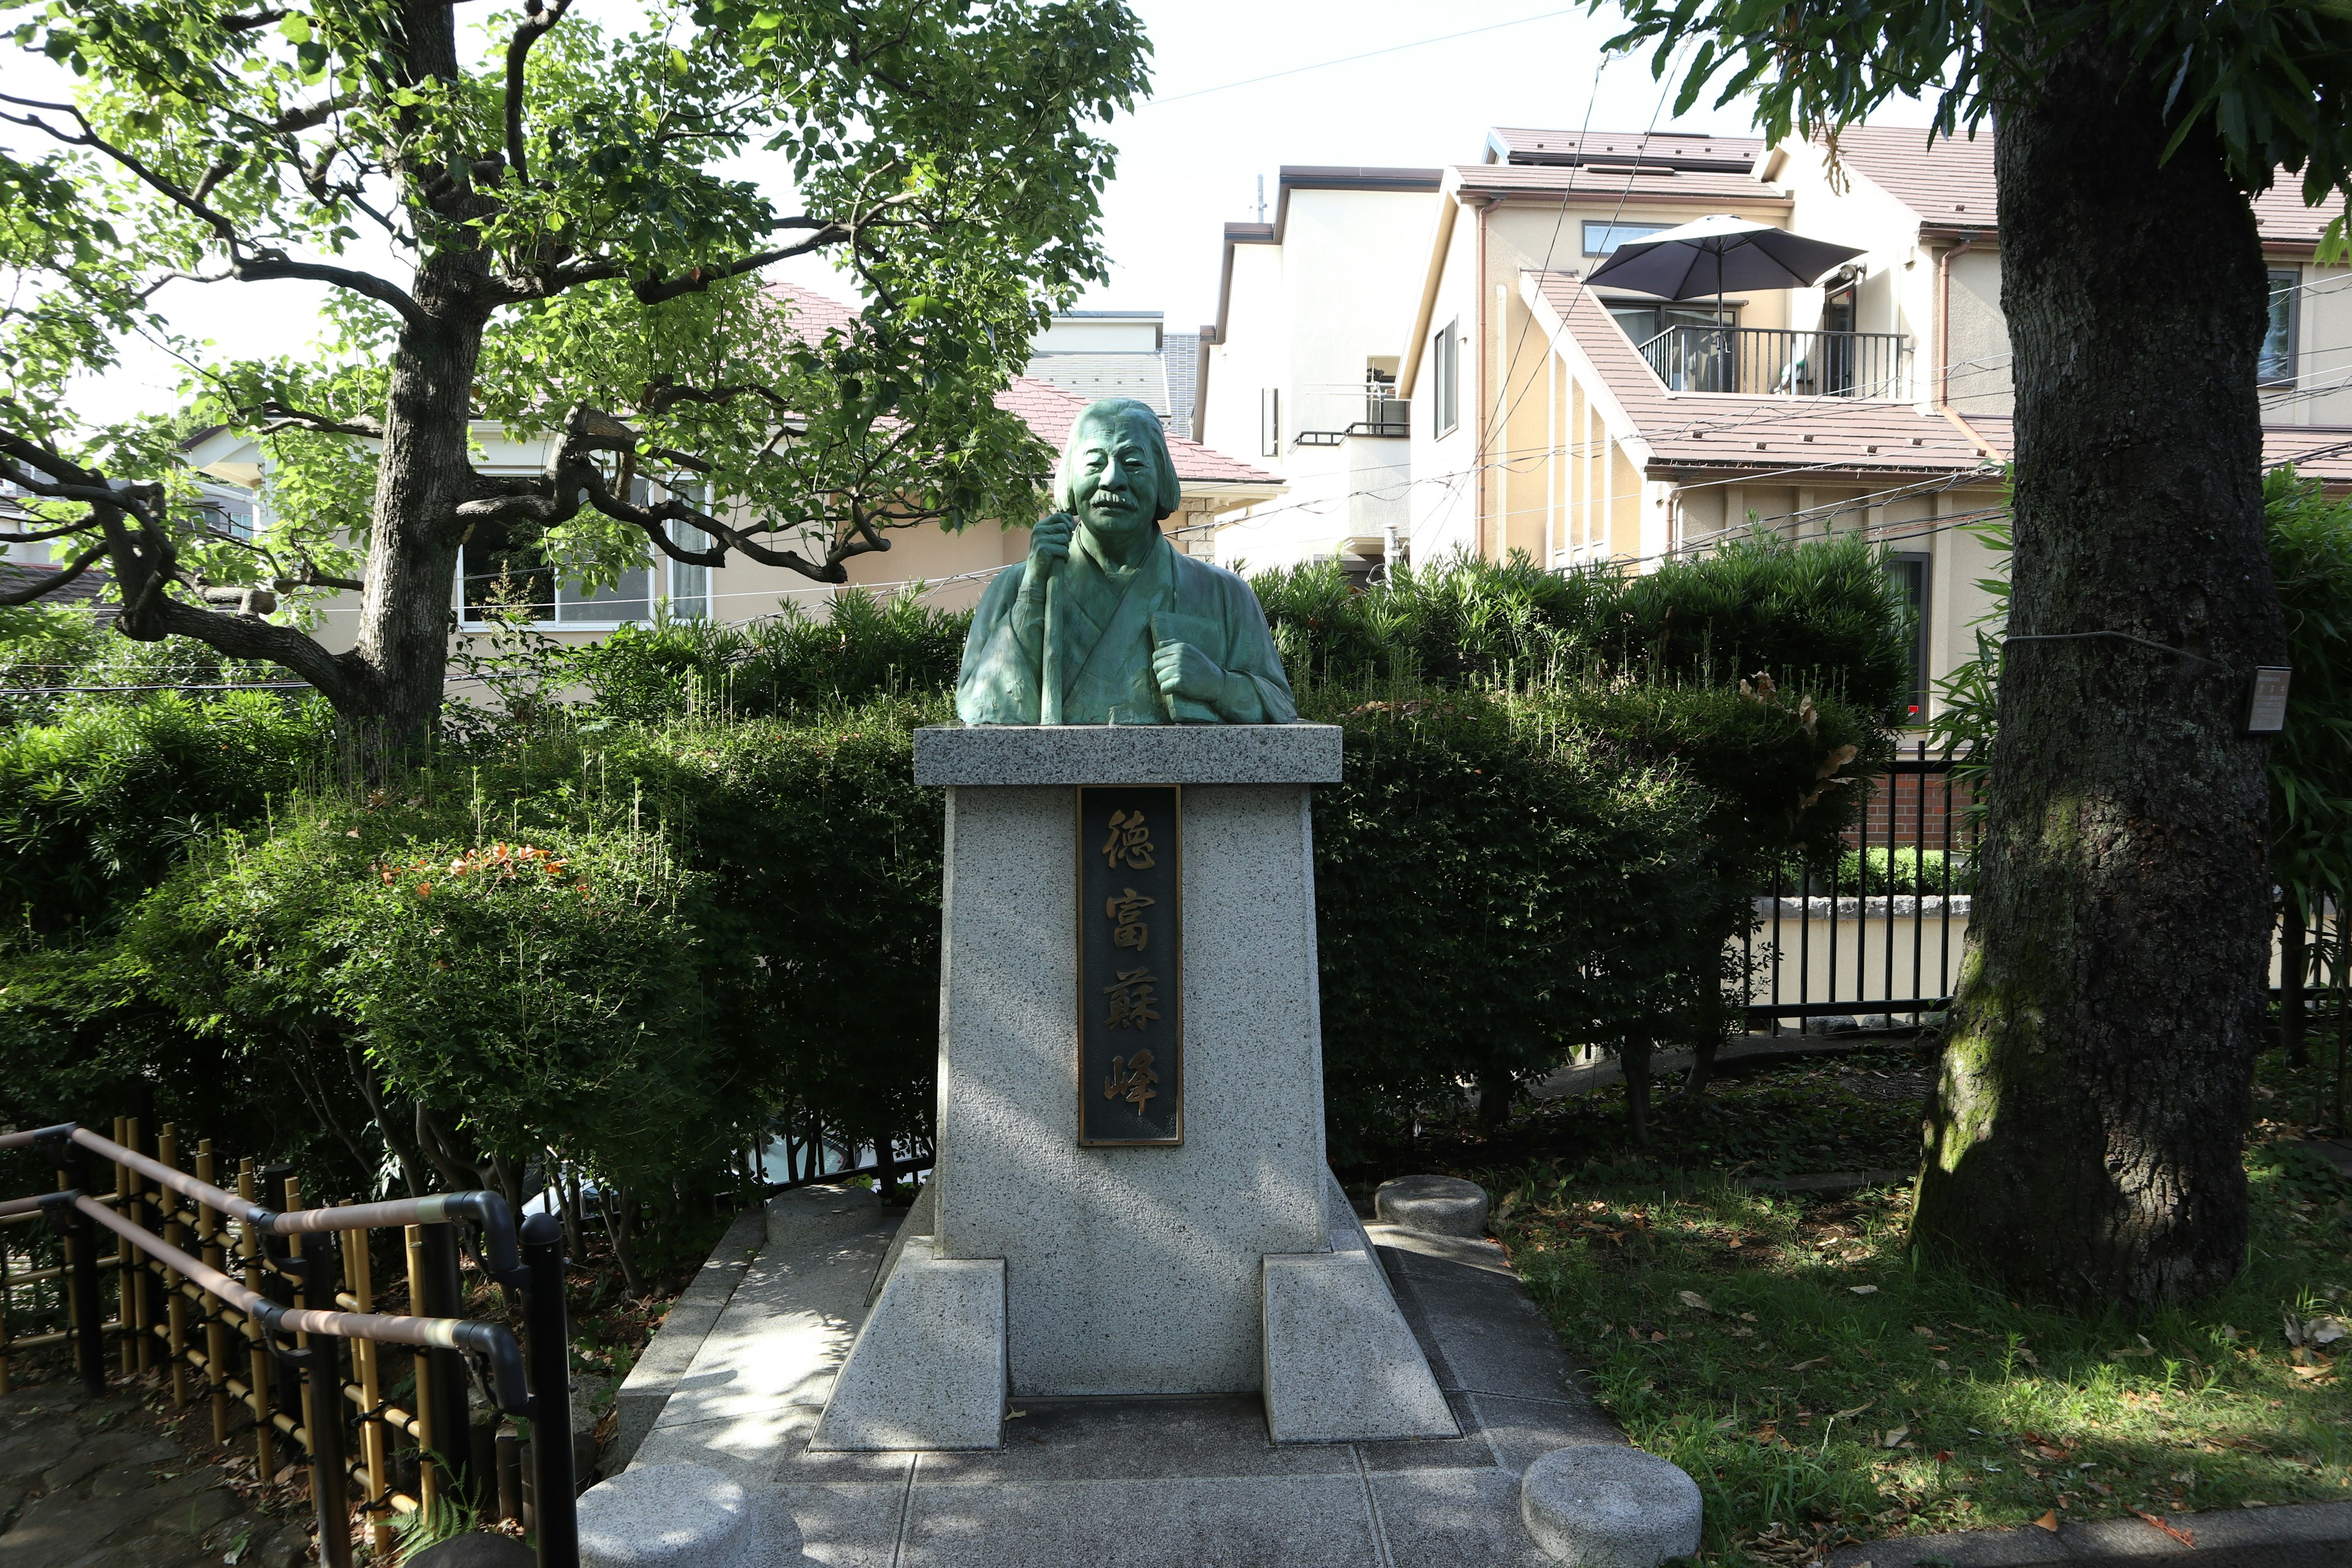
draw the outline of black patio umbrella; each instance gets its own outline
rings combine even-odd
[[[1864,253],[1862,248],[1809,238],[1779,227],[1717,214],[1619,246],[1605,263],[1587,277],[1587,285],[1607,284],[1674,300],[1716,297],[1717,327],[1722,323],[1722,300],[1726,289],[1809,288],[1832,268]]]

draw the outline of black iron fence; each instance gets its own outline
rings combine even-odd
[[[146,1152],[136,1119],[117,1119],[111,1139],[71,1123],[0,1135],[0,1150],[37,1148],[49,1156],[58,1189],[0,1204],[0,1227],[47,1220],[59,1236],[61,1262],[8,1272],[12,1247],[0,1228],[0,1390],[8,1386],[10,1359],[44,1346],[66,1346],[91,1393],[103,1389],[110,1343],[124,1375],[166,1369],[175,1406],[208,1396],[215,1440],[227,1446],[240,1413],[247,1419],[259,1477],[278,1473],[281,1438],[310,1468],[322,1565],[351,1568],[354,1483],[376,1557],[389,1556],[396,1513],[458,1514],[523,1522],[543,1568],[578,1568],[562,1223],[552,1215],[531,1215],[518,1230],[503,1196],[479,1192],[307,1209],[291,1171],[240,1163],[233,1193],[215,1184],[216,1161],[208,1140],[197,1145],[192,1173],[180,1169],[175,1129],[166,1123]],[[524,1332],[466,1317],[459,1259],[461,1225],[483,1272],[521,1299]],[[370,1232],[391,1227],[404,1232],[408,1310],[378,1312]],[[527,1423],[530,1433],[474,1417],[470,1388],[478,1376],[491,1411]],[[26,1309],[60,1327],[12,1336],[10,1309]],[[111,1192],[93,1185],[93,1159],[111,1166]],[[258,1201],[264,1183],[280,1184],[282,1210]],[[405,1389],[413,1412],[389,1395]]]
[[[1953,761],[1930,755],[1921,741],[1874,781],[1865,817],[1836,865],[1825,872],[1804,865],[1785,868],[1756,903],[1757,925],[1742,944],[1748,982],[1748,1026],[1778,1032],[1786,1025],[1829,1018],[1885,1019],[1889,1025],[1914,1026],[1947,1005],[1957,974],[1972,905],[1978,827],[1969,784],[1955,778]]]
[[[1749,1028],[1777,1033],[1792,1026],[1914,1027],[1949,1005],[1973,910],[1980,825],[1972,785],[1948,759],[1929,756],[1925,742],[1916,742],[1874,782],[1865,816],[1833,869],[1790,866],[1755,904],[1756,926],[1742,942]],[[2352,929],[2332,901],[2322,901],[2298,930],[2284,919],[2274,936],[2270,983],[2290,1055],[2302,1058],[2305,1036],[2322,1026],[2310,1009],[2329,1006],[2327,1027],[2352,1043]]]
[[[1662,382],[1673,391],[1901,399],[1909,397],[1910,346],[1905,334],[1685,325],[1672,326],[1640,345],[1640,352]]]

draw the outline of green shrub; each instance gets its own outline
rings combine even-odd
[[[1344,781],[1317,790],[1314,804],[1327,1124],[1337,1157],[1348,1158],[1367,1131],[1394,1128],[1475,1087],[1488,1102],[1552,1068],[1577,1044],[1619,1042],[1675,1009],[1695,974],[1714,982],[1722,949],[1691,934],[1721,927],[1723,886],[1705,867],[1706,793],[1668,771],[1637,765],[1592,735],[1564,726],[1539,699],[1468,690],[1373,699],[1328,689],[1309,696],[1308,715],[1347,731]]]
[[[627,722],[655,721],[699,712],[750,719],[813,711],[881,696],[952,689],[971,615],[931,608],[912,595],[886,599],[851,591],[835,597],[822,618],[789,607],[777,617],[731,626],[694,620],[627,627],[571,653],[571,669],[591,694],[600,717]]]
[[[1633,574],[1611,564],[1552,573],[1517,553],[1502,564],[1454,559],[1358,589],[1331,564],[1266,571],[1252,577],[1296,683],[1418,678],[1449,685],[1483,679],[1554,684],[1635,680],[1725,688],[1766,672],[1780,685],[1837,698],[1866,715],[1892,715],[1910,691],[1907,612],[1883,567],[1883,551],[1854,532],[1801,543],[1761,531],[1703,556],[1668,561],[1651,573]]]
[[[49,722],[0,731],[0,909],[13,931],[54,936],[105,922],[154,885],[188,845],[218,826],[246,824],[266,814],[270,802],[328,773],[332,719],[322,702],[242,692],[202,700],[167,692],[136,703],[93,703],[65,709]]]
[[[1891,850],[1881,846],[1861,851],[1847,847],[1836,861],[1834,889],[1839,897],[1897,895],[1941,896],[1973,892],[1973,869],[1963,854],[1899,846]],[[1797,896],[1803,889],[1804,866],[1794,858],[1782,868],[1781,889],[1786,896]],[[1811,896],[1828,897],[1832,887],[1828,868],[1818,866],[1812,869]]]
[[[510,1191],[541,1152],[551,1151],[630,1189],[723,1181],[728,1158],[786,1106],[859,1138],[927,1133],[936,1026],[940,801],[911,782],[911,729],[942,710],[900,700],[803,721],[696,722],[548,733],[383,790],[320,789],[281,803],[266,827],[216,834],[143,901],[118,946],[147,1004],[173,1012],[180,1027],[247,1061],[289,1070],[328,1121],[358,1106],[353,1167],[366,1171],[388,1150],[421,1185],[452,1172],[412,1131],[419,1106],[462,1163]]]

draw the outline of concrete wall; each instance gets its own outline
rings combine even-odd
[[[1208,394],[1199,427],[1205,444],[1278,474],[1292,489],[1261,515],[1236,513],[1219,529],[1215,555],[1223,564],[1264,567],[1331,559],[1402,517],[1408,477],[1402,441],[1347,436],[1336,444],[1301,445],[1302,431],[1334,435],[1366,418],[1365,377],[1372,361],[1393,362],[1395,322],[1410,316],[1425,268],[1426,250],[1417,247],[1438,196],[1427,192],[1326,190],[1297,185],[1286,192],[1281,243],[1235,246],[1223,342],[1211,347]],[[1281,394],[1281,441],[1277,452],[1264,450],[1264,398],[1268,390]]]
[[[1444,256],[1429,319],[1431,338],[1451,327],[1458,357],[1458,422],[1442,435],[1435,426],[1438,405],[1436,355],[1423,343],[1419,375],[1412,388],[1411,470],[1415,480],[1410,504],[1411,554],[1414,563],[1426,563],[1477,549],[1479,504],[1477,479],[1479,385],[1478,214],[1464,207],[1456,213]],[[1402,327],[1411,329],[1414,311],[1402,312]]]
[[[1929,394],[1948,397],[1952,406],[1963,414],[2009,415],[2014,411],[2011,349],[2000,297],[2000,258],[1999,249],[1981,244],[1964,248],[1947,247],[1937,252],[1940,263],[1948,275],[1948,292],[1944,309],[1948,342],[1948,356]]]

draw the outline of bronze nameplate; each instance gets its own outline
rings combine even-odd
[[[1177,785],[1081,786],[1078,795],[1078,1006],[1079,1142],[1081,1145],[1180,1144],[1182,1140],[1181,1016],[1181,794]]]

